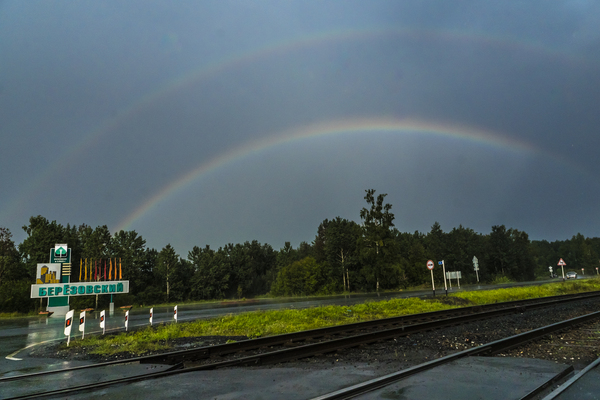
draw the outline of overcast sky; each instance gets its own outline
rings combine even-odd
[[[436,220],[446,232],[461,224],[483,234],[500,224],[526,231],[532,239],[564,240],[579,232],[590,237],[599,236],[600,160],[600,1],[374,1],[44,1],[0,1],[0,225],[11,229],[17,244],[26,237],[21,228],[35,214],[65,224],[107,225],[110,230],[135,230],[157,250],[171,243],[184,258],[194,245],[217,247],[254,239],[278,249],[286,243],[312,242],[321,221],[339,216],[359,222],[365,188],[388,194],[398,230],[428,232]]]

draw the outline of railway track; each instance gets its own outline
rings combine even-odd
[[[113,385],[170,376],[178,373],[245,365],[260,365],[282,362],[340,350],[346,348],[353,347],[420,332],[492,318],[513,313],[522,313],[529,309],[551,306],[568,302],[595,298],[600,296],[600,292],[591,292],[577,295],[557,296],[549,298],[495,304],[491,305],[470,307],[445,311],[398,317],[302,332],[189,350],[171,352],[159,355],[122,360],[54,371],[0,378],[0,385],[4,385],[11,381],[21,381],[61,373],[73,373],[79,370],[104,368],[125,363],[153,364],[163,370],[123,378],[110,380],[44,392],[19,395],[10,398],[35,398],[62,395],[101,388]],[[473,355],[488,352],[490,344],[469,350]],[[214,362],[214,358],[232,355],[228,360]],[[316,343],[302,344],[307,341],[322,340]],[[513,347],[518,345],[520,339],[514,339]],[[505,347],[501,349],[493,347],[493,351],[503,351]],[[248,351],[256,351],[256,354],[247,355]],[[597,318],[596,313],[587,318]],[[285,344],[285,348],[274,348]],[[582,323],[573,321],[566,324]],[[159,367],[160,363],[169,367]],[[555,329],[564,329],[564,325]]]
[[[577,399],[582,400],[589,398],[597,398],[599,384],[597,378],[600,366],[600,357],[584,369],[543,398],[545,400]]]

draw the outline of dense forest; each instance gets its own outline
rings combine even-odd
[[[36,310],[40,303],[29,298],[30,286],[35,280],[37,264],[48,262],[49,251],[57,243],[67,243],[72,250],[73,270],[78,272],[79,260],[120,258],[124,278],[130,281],[130,293],[117,296],[117,304],[150,304],[196,300],[251,297],[262,295],[290,296],[399,289],[431,284],[430,272],[426,267],[426,260],[445,261],[446,271],[461,271],[463,283],[477,282],[472,260],[475,255],[479,261],[479,279],[484,282],[506,279],[521,281],[549,275],[549,266],[555,266],[560,257],[565,260],[570,270],[586,269],[586,274],[596,273],[600,251],[600,238],[586,238],[580,233],[565,241],[530,241],[527,233],[501,225],[492,227],[489,234],[481,234],[460,225],[445,233],[436,221],[428,233],[404,233],[395,228],[392,206],[384,202],[386,194],[376,195],[374,190],[366,190],[366,206],[359,212],[361,224],[339,217],[321,222],[311,243],[303,242],[295,249],[288,241],[279,251],[256,241],[226,245],[217,249],[195,246],[184,259],[168,244],[160,250],[147,247],[144,239],[136,231],[120,231],[112,235],[107,226],[64,226],[41,216],[31,217],[28,225],[23,227],[28,237],[16,246],[8,229],[0,227],[0,312]],[[94,296],[71,297],[71,304],[76,307],[92,306]],[[434,272],[437,287],[443,286],[442,268],[435,267]],[[79,273],[72,273],[71,282],[77,282]],[[108,294],[99,299],[103,305],[108,302]]]

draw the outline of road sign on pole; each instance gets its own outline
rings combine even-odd
[[[448,295],[448,290],[446,278],[445,267],[444,260],[438,262],[439,265],[442,265],[443,271],[444,283],[446,295]]]
[[[426,266],[427,264],[427,268],[430,270],[431,274],[432,285],[433,293],[434,298],[435,296],[435,290],[434,279],[433,275],[434,263],[432,260],[428,260]]]
[[[566,266],[566,264],[562,258],[561,257],[557,265],[561,267],[562,273],[562,277],[563,281],[565,281],[564,266]]]

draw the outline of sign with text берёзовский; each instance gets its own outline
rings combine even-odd
[[[76,296],[102,294],[118,294],[129,293],[129,280],[123,281],[109,281],[85,283],[65,283],[37,284],[31,285],[31,298],[37,298],[63,296]]]

